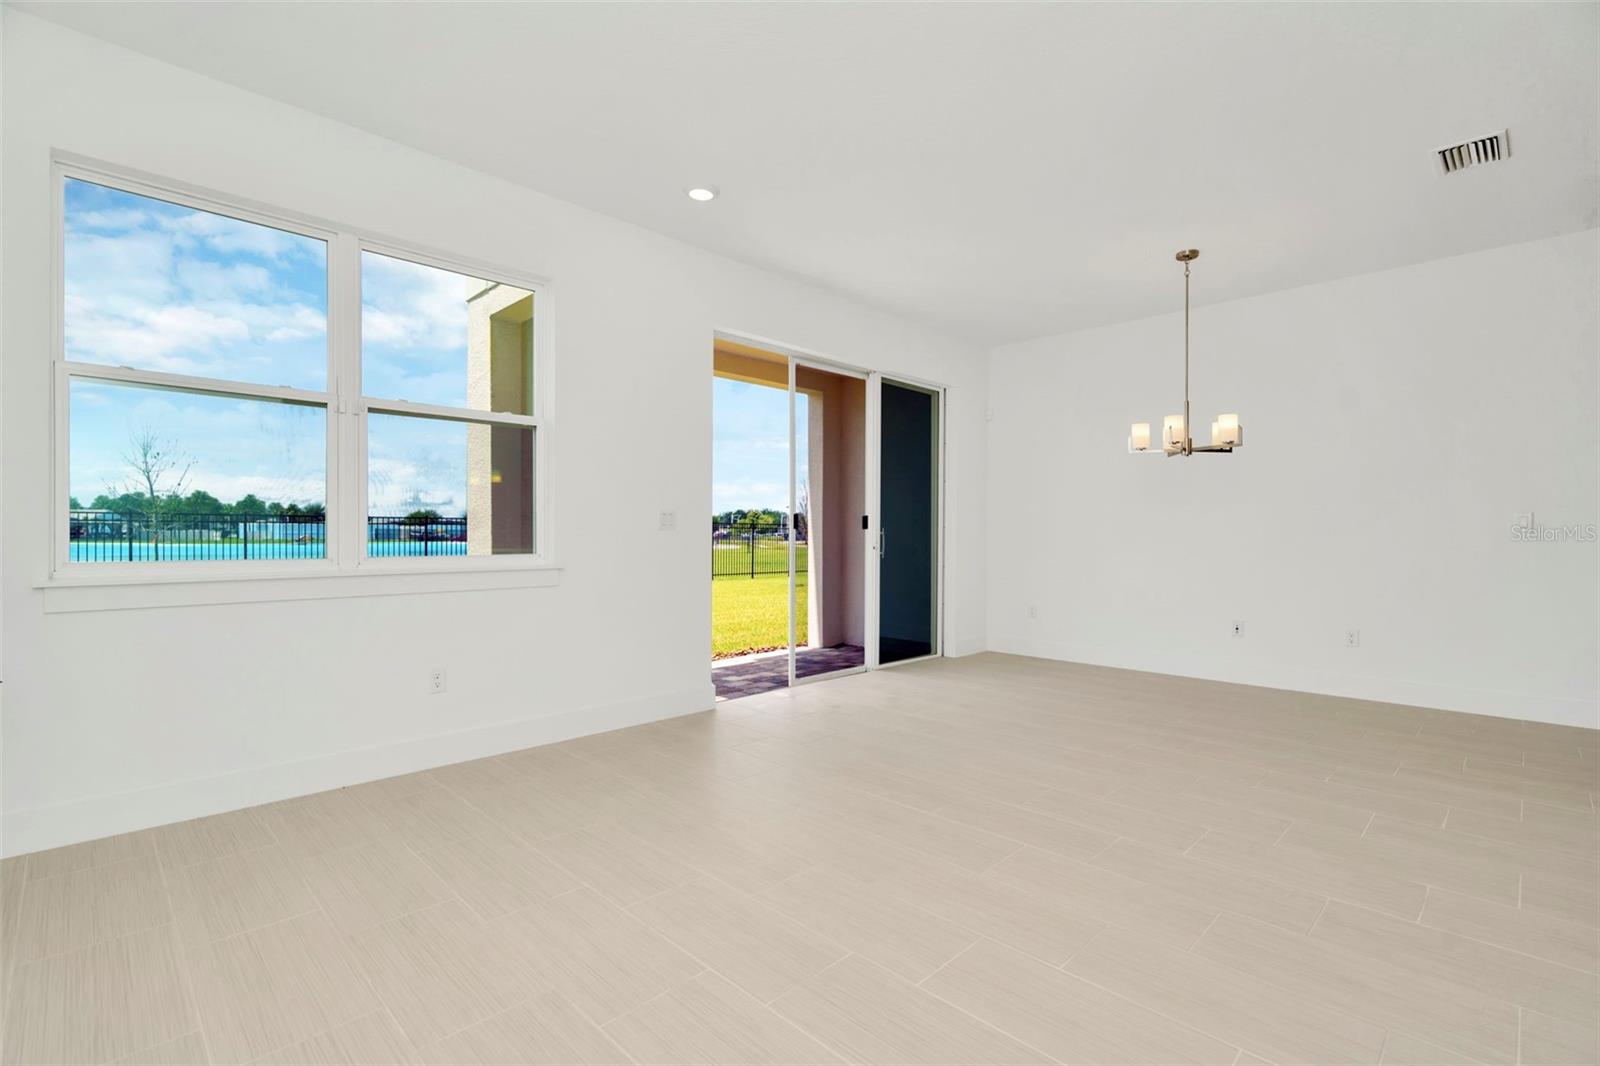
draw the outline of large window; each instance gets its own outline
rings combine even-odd
[[[335,572],[473,566],[475,557],[516,557],[498,563],[539,562],[538,456],[544,363],[539,286],[329,228],[65,165],[60,168],[62,263],[57,416],[65,422],[56,468],[60,501],[56,571],[86,574],[112,569],[153,577],[194,568],[176,564],[231,563],[240,571]]]
[[[367,409],[367,513],[370,555],[392,555],[415,551],[463,555],[531,554],[534,550],[534,292],[369,250],[361,258],[362,318],[362,377]]]

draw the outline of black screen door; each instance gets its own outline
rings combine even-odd
[[[938,605],[938,557],[939,395],[935,392],[886,380],[881,381],[880,426],[880,459],[879,664],[886,664],[933,654],[937,647]]]

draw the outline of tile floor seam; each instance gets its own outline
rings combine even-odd
[[[843,951],[843,955],[805,978],[791,983],[783,991],[763,1001],[755,991],[748,988],[732,977],[716,970],[709,961],[703,959],[688,947],[672,937],[667,931],[658,928],[641,916],[635,915],[629,916],[655,935],[666,941],[700,964],[704,970],[715,972],[748,996],[768,1006],[777,999],[810,981],[822,972],[858,953],[824,934],[818,933],[773,907],[759,900],[753,894],[747,893],[707,875],[710,880],[714,880],[725,888],[751,900],[780,918],[817,935],[833,946]],[[629,908],[620,908],[627,912]]]
[[[240,848],[185,863],[173,863],[170,868],[176,873],[193,869],[198,866],[221,861],[239,856],[248,855],[274,847],[283,847],[275,838],[271,842],[246,848]],[[166,865],[167,858],[162,849],[158,846],[154,854]]]
[[[1327,911],[1334,899],[1330,895],[1324,902],[1316,917],[1303,935],[1309,938],[1313,936],[1316,928]]]
[[[1590,970],[1541,955],[1445,928],[1419,922],[1422,928],[1449,935],[1470,942],[1549,965],[1572,971],[1575,975],[1600,977],[1600,968]],[[1350,906],[1360,907],[1359,904],[1340,900]]]
[[[1186,858],[1192,849],[1204,841],[1206,837],[1213,832],[1208,827],[1198,838],[1177,854]],[[1288,829],[1283,831],[1287,833]]]
[[[1324,1002],[1323,1009],[1340,1017],[1383,1030],[1385,1034],[1383,1044],[1387,1043],[1389,1033],[1394,1026],[1379,1022],[1372,1018],[1343,1007]],[[1254,979],[1259,980],[1252,971],[1243,968],[1231,960],[1210,958],[1210,956],[1201,956],[1225,968]],[[1310,932],[1299,935],[1311,940]],[[1482,1046],[1473,1041],[1473,1047],[1483,1050]],[[1493,1055],[1488,1058],[1477,1060],[1487,1062],[1493,1060]],[[1465,1054],[1456,1049],[1455,1054]],[[1380,1050],[1380,1056],[1377,1061],[1382,1062]],[[1388,964],[1393,970],[1394,964]],[[1382,963],[1386,960],[1375,960]],[[1474,1057],[1467,1054],[1468,1059]]]
[[[909,986],[965,1016],[982,1027],[997,1032],[1027,1049],[1039,1055],[1048,1062],[1062,1064],[1061,1060],[1019,1036],[989,1021],[931,990],[924,988],[920,984]],[[889,976],[891,980],[900,981],[905,980],[868,959],[863,959],[866,963],[882,971]]]
[[[1234,1046],[1243,1051],[1244,1044],[1231,1038],[1225,1038],[1217,1033],[1170,1015],[1163,1011],[1134,997],[1099,983],[1088,977],[1070,970],[1063,964],[1062,971],[1071,977],[1116,998],[1133,1005],[1183,1028],[1206,1036],[1226,1046]],[[1356,1017],[1356,1021],[1365,1021]]]
[[[1219,909],[1213,916],[1205,928],[1189,945],[1181,950],[1191,954],[1196,954],[1195,950],[1215,925],[1224,912]]]
[[[200,1003],[192,970],[190,952],[186,947],[175,919],[173,925],[174,953],[181,978],[188,1009],[200,1036],[207,1062],[214,1061],[210,1039],[205,1029],[205,1019],[200,1009]]]
[[[159,857],[153,848],[150,852],[125,858],[64,871],[38,878],[30,878],[25,884],[35,884],[99,872],[143,861],[155,861],[159,864]]]
[[[975,946],[988,938],[980,936],[964,947],[932,971],[913,983],[915,987],[922,987],[924,983],[948,967],[954,962],[966,954]]]
[[[858,952],[850,951],[842,959],[835,960],[812,974],[804,981],[794,986],[768,1001],[764,1002],[769,1006],[774,1002],[798,988],[808,984],[816,980],[827,972],[857,956]],[[755,997],[752,993],[744,989],[735,982],[729,981],[734,984],[747,994],[759,1000],[759,997]],[[862,956],[863,960],[866,957]]]
[[[777,999],[773,999],[772,1003],[762,1004],[766,1009],[791,1027],[833,1054],[844,1064],[856,1063],[867,1066],[859,1060],[848,1054],[841,1048],[834,1045],[821,1035],[808,1028],[799,1021],[790,1017],[773,1006]],[[825,970],[813,976],[813,980]],[[838,960],[841,963],[848,960]],[[833,965],[837,965],[840,963],[833,963],[829,968]],[[674,1066],[680,1066],[680,1064],[674,1064]],[[796,988],[805,987],[801,985]]]
[[[163,1040],[135,1049],[117,1057],[116,1059],[104,1060],[95,1066],[114,1066],[125,1059],[138,1055],[189,1036],[200,1036],[204,1045],[203,1030],[196,1028],[168,1039]],[[4,1066],[13,1066],[8,1060]],[[208,1063],[210,1061],[208,1048]]]
[[[174,927],[174,935],[179,951],[187,950],[176,933],[176,921],[170,916],[166,921],[130,930],[125,930],[113,935],[48,954],[26,959],[16,959],[11,963],[15,973],[40,963],[60,959],[151,932],[169,927]]]
[[[600,1033],[630,1061],[634,1063],[638,1061],[604,1031],[605,1023],[596,1022],[590,1014],[559,990],[552,987],[531,992],[503,1009],[494,1010],[483,1017],[452,1030],[422,1045],[410,1044],[413,1050],[420,1053],[438,1046],[467,1031],[489,1023],[530,1005],[543,996],[553,994],[561,997],[569,1007]],[[380,997],[379,1001],[384,1011],[395,1024],[404,1037],[406,1032],[399,1024],[389,1004]],[[667,989],[650,998],[654,1000],[666,994]]]
[[[743,992],[742,988],[719,972],[708,966],[689,978],[679,985],[662,989],[604,1022],[595,1023],[592,1019],[588,1019],[602,1030],[631,1016],[670,994],[675,988],[693,982],[703,975],[710,973],[722,978]]]
[[[371,987],[371,983],[367,982],[374,998],[379,1004],[382,1012],[394,1028],[410,1045],[414,1051],[420,1051],[402,1026],[392,1007],[385,998],[378,994],[376,989]],[[358,961],[355,968],[363,981],[367,980]]]
[[[708,973],[723,981],[755,1003],[773,1017],[832,1051],[844,1062],[850,1061],[848,1057],[838,1052],[820,1038],[804,1029],[796,1022],[774,1009],[771,1004],[762,1002],[732,978],[711,966],[706,966],[702,971],[670,988],[665,989],[597,1027],[604,1031],[609,1026],[640,1011],[649,1004],[669,995],[678,989],[686,987]],[[639,1062],[619,1042],[610,1038],[633,1062]],[[804,985],[803,981],[775,997],[773,1001]]]
[[[854,1062],[853,1058],[820,1035],[805,1028],[802,1024],[779,1011],[770,1004],[763,1004],[763,1009],[767,1010],[773,1017],[834,1055],[842,1064]]]

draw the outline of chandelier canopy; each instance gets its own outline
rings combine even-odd
[[[1176,252],[1176,260],[1184,264],[1184,393],[1183,414],[1164,416],[1161,451],[1167,456],[1188,455],[1199,453],[1230,453],[1243,445],[1243,431],[1236,414],[1223,414],[1211,423],[1211,442],[1209,446],[1195,444],[1189,432],[1190,417],[1189,374],[1190,352],[1190,264],[1201,254],[1196,248]],[[1128,445],[1130,453],[1151,453],[1151,424],[1146,421],[1132,424]]]

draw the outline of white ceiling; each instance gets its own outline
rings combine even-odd
[[[1597,5],[1411,5],[407,4],[241,3],[16,4],[42,17],[751,263],[782,270],[991,345],[1172,310],[1180,297],[1174,250],[1197,245],[1196,303],[1254,294],[1597,225]],[[1508,126],[1514,155],[1507,163],[1440,177],[1431,149]],[[709,206],[690,202],[684,186],[717,184],[724,195]]]

